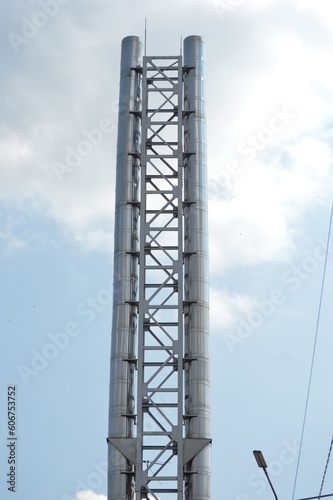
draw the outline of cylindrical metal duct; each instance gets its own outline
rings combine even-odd
[[[184,177],[184,200],[185,300],[185,357],[193,360],[185,364],[185,388],[186,438],[210,438],[210,414],[209,399],[210,377],[209,344],[209,302],[208,267],[208,225],[207,206],[208,200],[207,185],[206,124],[205,84],[205,46],[201,36],[189,36],[184,41],[184,65],[185,69],[184,86],[184,148],[185,154]],[[210,481],[210,444],[197,454],[187,466],[186,483],[186,500],[211,500]]]
[[[138,253],[138,233],[137,229],[139,213],[138,200],[140,133],[141,127],[139,113],[141,109],[141,74],[134,69],[142,66],[143,45],[137,36],[129,36],[122,40],[117,152],[114,245],[113,312],[112,327],[109,410],[109,438],[133,438],[134,417],[134,396],[135,344],[137,309]],[[132,467],[124,457],[110,442],[108,448],[108,500],[130,500],[134,497],[133,476],[129,473]]]

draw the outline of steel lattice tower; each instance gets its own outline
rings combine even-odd
[[[109,463],[108,472],[108,500],[158,499],[163,500],[210,500],[210,442],[209,374],[207,187],[204,42],[200,36],[190,36],[184,40],[184,56],[143,56],[143,46],[138,37],[131,36],[124,39],[122,45],[117,156],[114,262],[114,289],[111,358],[109,427],[108,442]]]

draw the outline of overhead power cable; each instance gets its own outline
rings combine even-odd
[[[302,447],[306,420],[311,386],[316,350],[320,319],[324,287],[325,283],[327,262],[328,258],[330,237],[331,233],[333,210],[333,202],[332,202],[329,225],[327,241],[325,257],[320,295],[316,326],[314,343],[313,347],[311,364],[307,392],[303,422],[302,426],[301,437],[296,469],[295,478],[293,489],[292,500],[294,500],[299,467]]]
[[[328,466],[332,449],[333,443],[333,434],[332,436],[330,446],[326,463],[323,476],[321,485],[319,495],[319,497],[320,499],[321,495],[325,479]]]

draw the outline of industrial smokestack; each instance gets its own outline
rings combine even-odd
[[[185,298],[191,305],[184,307],[185,321],[185,353],[196,361],[185,364],[185,394],[186,414],[196,416],[186,420],[186,438],[210,439],[210,415],[209,398],[210,376],[209,345],[209,295],[208,272],[208,213],[206,131],[205,70],[205,46],[201,36],[190,36],[184,39],[184,65],[186,69],[184,79],[184,148],[185,154],[184,177],[184,203],[185,279]],[[188,500],[207,500],[211,499],[210,486],[210,446],[205,446],[187,465],[187,478]]]
[[[120,440],[134,437],[134,413],[135,409],[134,392],[134,377],[136,353],[137,305],[138,269],[139,165],[140,139],[140,119],[137,114],[141,108],[141,74],[134,69],[142,66],[143,45],[137,36],[129,36],[122,41],[118,129],[116,180],[114,242],[113,307],[111,353],[109,411],[108,482],[108,500],[123,500],[133,498],[133,475],[123,473],[132,469],[130,462],[111,442],[112,438]]]
[[[210,448],[208,274],[207,174],[204,45],[202,37],[190,36],[184,40],[184,62],[181,56],[142,56],[143,46],[138,37],[126,37],[122,44],[116,183],[114,267],[114,285],[110,380],[108,500],[210,500]]]

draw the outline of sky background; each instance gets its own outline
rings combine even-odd
[[[1,333],[0,372],[0,499],[33,500],[106,500],[106,450],[110,345],[115,163],[120,51],[122,37],[132,35],[144,36],[144,18],[148,17],[148,55],[178,55],[181,38],[194,34],[204,36],[207,52],[207,76],[211,298],[212,452],[212,500],[269,500],[272,496],[262,471],[258,469],[251,450],[262,449],[269,466],[268,470],[280,499],[298,499],[319,493],[333,431],[332,360],[333,237],[330,242],[317,338],[316,327],[333,195],[332,150],[333,128],[333,4],[331,0],[121,0],[0,0],[1,45],[0,226]],[[15,497],[7,488],[8,459],[7,386],[16,385],[17,460]],[[315,338],[316,346],[300,461],[298,457]],[[333,465],[330,461],[322,494],[333,493]],[[293,494],[297,464],[299,463],[296,488]]]

